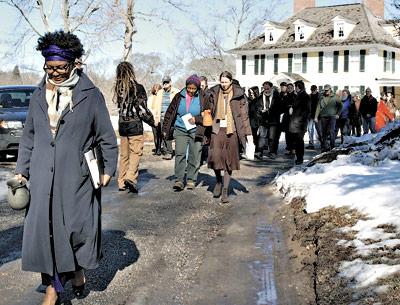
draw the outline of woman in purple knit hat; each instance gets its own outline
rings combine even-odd
[[[204,91],[200,89],[201,81],[197,75],[192,75],[186,79],[186,87],[180,91],[180,93],[175,96],[167,110],[163,121],[162,131],[166,138],[175,139],[175,174],[176,180],[173,188],[177,191],[182,191],[184,187],[185,170],[186,172],[186,183],[187,189],[194,189],[196,183],[200,165],[203,140],[205,128],[203,122],[202,112],[206,109],[206,100]]]

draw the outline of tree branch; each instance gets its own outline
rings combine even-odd
[[[50,27],[48,21],[48,17],[44,11],[44,7],[43,2],[42,0],[36,0],[36,2],[38,6],[40,13],[41,18],[43,22],[43,24],[45,28],[46,32],[48,32],[50,31]]]
[[[62,13],[64,25],[64,30],[66,31],[70,31],[70,11],[69,0],[63,0],[62,3]]]
[[[0,3],[4,3],[8,5],[17,9],[20,13],[23,18],[28,24],[31,28],[37,35],[41,36],[41,34],[39,30],[35,27],[34,26],[30,21],[28,17],[25,13],[22,7],[20,6],[13,0],[8,1],[0,0]]]

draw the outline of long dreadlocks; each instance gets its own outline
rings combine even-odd
[[[119,108],[123,109],[124,108],[128,108],[128,104],[129,104],[136,100],[136,78],[135,74],[134,69],[131,63],[124,61],[117,66],[116,71],[116,82],[114,88],[114,92],[113,101],[117,104]]]

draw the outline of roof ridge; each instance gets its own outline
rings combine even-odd
[[[362,5],[362,3],[346,3],[348,4],[344,4],[330,5],[322,6],[308,7],[305,8],[327,8],[332,7],[347,6],[358,5]]]
[[[362,3],[360,3],[363,10],[364,14],[366,18],[366,20],[371,31],[371,33],[370,31],[372,37],[375,42],[378,42],[377,38],[376,38],[374,29],[371,23],[370,18],[368,15],[367,9],[370,10]]]

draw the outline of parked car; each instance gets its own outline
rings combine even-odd
[[[26,119],[30,100],[33,93],[37,86],[19,85],[11,85],[7,86],[0,86],[0,157],[3,158],[8,154],[17,155],[19,142],[22,135],[23,129]]]

